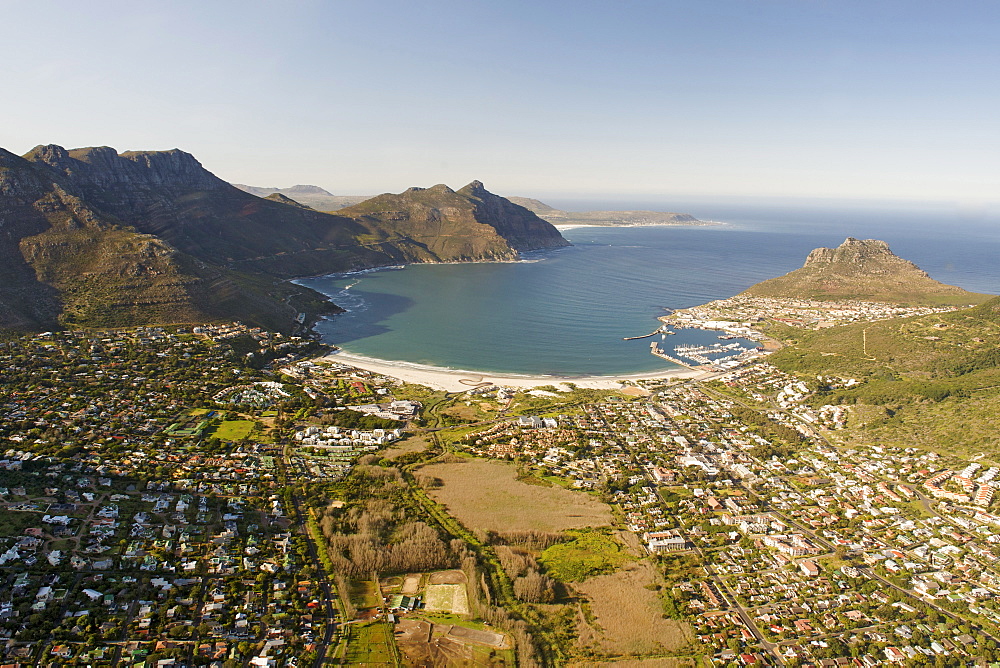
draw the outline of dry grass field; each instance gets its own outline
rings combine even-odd
[[[611,523],[612,516],[609,507],[587,494],[558,487],[543,487],[517,481],[515,465],[509,463],[480,459],[457,463],[435,464],[421,468],[420,472],[440,479],[443,483],[442,487],[428,491],[433,498],[447,507],[448,511],[468,527],[498,531],[535,531],[556,532],[573,528],[605,526]]]
[[[408,574],[405,578],[402,585],[401,591],[402,595],[413,596],[419,593],[421,581],[421,576],[418,574]]]
[[[465,584],[432,584],[425,587],[425,609],[429,612],[441,612],[464,615],[469,613],[469,607]]]
[[[421,452],[427,449],[429,442],[423,436],[413,436],[398,442],[394,447],[385,449],[380,453],[381,457],[391,460],[406,454]]]
[[[645,561],[631,563],[615,573],[594,577],[572,586],[590,599],[590,608],[596,619],[596,624],[589,624],[580,617],[580,643],[593,645],[598,651],[609,656],[630,656],[653,655],[680,649],[691,639],[687,626],[680,621],[662,618],[663,608],[657,592],[645,587],[659,581],[654,567]]]

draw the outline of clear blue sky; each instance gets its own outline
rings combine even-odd
[[[628,1],[494,0],[318,0],[297,2],[0,0],[2,29],[0,146],[21,154],[40,142],[75,147],[106,144],[121,150],[183,148],[225,180],[268,186],[317,184],[339,194],[386,192],[442,182],[458,187],[478,177],[494,192],[525,195],[678,197],[736,195],[935,199],[973,203],[1000,200],[1000,2],[751,0]]]

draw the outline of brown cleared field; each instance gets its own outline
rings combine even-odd
[[[501,531],[522,531],[531,530],[555,532],[573,528],[605,526],[610,524],[612,519],[609,507],[587,494],[558,487],[544,487],[521,482],[516,479],[516,469],[513,464],[482,459],[473,459],[466,462],[435,464],[421,468],[420,472],[442,480],[443,486],[427,492],[437,501],[445,505],[451,514],[468,527]]]
[[[406,666],[463,666],[471,668],[514,666],[514,659],[510,641],[504,634],[448,624],[433,624],[425,620],[403,619],[396,626],[395,635],[396,641],[406,660]]]
[[[692,640],[687,625],[676,620],[662,618],[663,608],[657,593],[645,587],[658,581],[658,575],[650,562],[642,561],[629,564],[616,573],[597,576],[573,586],[589,599],[591,611],[596,618],[596,625],[589,624],[581,618],[580,629],[581,643],[592,645],[600,652],[610,657],[618,656],[654,655],[679,649]]]

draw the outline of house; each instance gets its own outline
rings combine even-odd
[[[884,651],[887,660],[894,663],[902,663],[906,660],[906,656],[898,647],[887,647]]]
[[[662,538],[651,538],[647,545],[648,548],[651,553],[685,551],[688,547],[686,540],[682,537],[671,536]]]

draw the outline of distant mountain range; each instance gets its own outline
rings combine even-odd
[[[282,279],[403,263],[511,259],[521,250],[568,244],[556,229],[533,213],[486,191],[478,182],[439,198],[441,209],[418,189],[382,199],[361,211],[340,215],[317,212],[281,198],[263,199],[231,186],[205,169],[193,156],[180,150],[120,153],[109,147],[73,149],[52,145],[36,147],[22,158],[0,148],[0,290],[0,328],[34,330],[65,326],[127,326],[143,324],[239,320],[277,330],[290,331],[297,314],[336,310],[321,295]],[[436,236],[461,240],[442,244],[435,241]]]
[[[370,195],[335,195],[317,186],[311,185],[297,185],[287,188],[275,188],[259,187],[241,184],[231,184],[245,192],[264,198],[277,194],[319,211],[335,211],[344,207],[357,204],[371,197]]]
[[[861,240],[848,237],[837,249],[819,248],[812,250],[802,267],[783,276],[767,280],[752,286],[743,294],[759,297],[772,297],[826,300],[857,300],[895,303],[968,305],[981,302],[992,297],[967,291],[959,287],[943,284],[933,279],[913,263],[894,255],[886,242],[879,240]]]
[[[638,210],[569,212],[556,209],[536,199],[520,197],[507,197],[511,201],[532,211],[542,218],[556,225],[630,226],[655,225],[672,225],[679,224],[688,225],[709,224],[685,213],[665,212]]]

